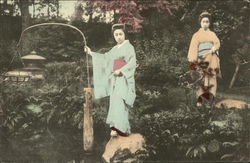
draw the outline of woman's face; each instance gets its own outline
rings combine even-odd
[[[114,37],[117,43],[120,44],[125,40],[125,34],[123,30],[121,29],[116,29],[114,32]]]
[[[207,29],[209,28],[210,23],[209,18],[205,17],[203,19],[202,17],[201,23],[200,23],[202,28],[206,30]]]

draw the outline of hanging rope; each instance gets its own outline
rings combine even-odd
[[[42,26],[46,26],[53,25],[62,26],[69,27],[77,31],[81,34],[82,38],[83,42],[82,40],[83,48],[85,48],[86,44],[87,44],[86,39],[82,31],[80,30],[76,27],[68,24],[60,23],[40,23],[42,24],[38,24],[30,26],[23,30],[21,34],[20,38],[17,44],[17,52],[20,58],[21,58],[20,52],[19,49],[20,51],[20,46],[22,39],[23,34],[27,31],[33,28]],[[90,86],[90,73],[89,68],[88,55],[86,55],[86,59],[87,71],[87,79],[88,89]],[[24,65],[23,61],[22,64]]]

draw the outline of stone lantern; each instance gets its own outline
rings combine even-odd
[[[43,71],[45,60],[46,62],[46,58],[43,57],[38,55],[37,54],[35,51],[32,51],[30,54],[22,57],[21,58],[23,61],[25,65],[24,69],[23,67],[22,70],[23,71],[29,73],[29,74],[31,78],[31,80],[34,79],[44,79]]]
[[[7,72],[4,76],[5,79],[3,80],[7,81],[20,82],[25,82],[31,80],[40,80],[44,79],[43,71],[45,60],[46,62],[46,58],[43,57],[38,55],[37,54],[34,50],[30,54],[22,57],[21,58],[25,66],[24,68],[19,69],[12,71]]]

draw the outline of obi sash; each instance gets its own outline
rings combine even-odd
[[[205,55],[209,53],[210,53],[211,48],[212,50],[213,44],[214,43],[208,42],[203,42],[205,43],[200,43],[198,47],[198,55],[201,56]]]
[[[114,62],[113,71],[114,71],[123,67],[126,63],[127,62],[123,59],[115,59]]]

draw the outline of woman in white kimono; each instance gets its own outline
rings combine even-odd
[[[188,60],[190,64],[190,69],[193,70],[198,71],[202,78],[201,82],[196,92],[198,97],[197,102],[197,106],[201,106],[203,102],[203,99],[205,99],[213,102],[213,100],[216,95],[217,85],[217,81],[216,77],[221,76],[220,69],[220,65],[219,60],[218,53],[220,46],[220,42],[217,36],[214,32],[209,29],[211,16],[208,12],[204,12],[200,15],[199,20],[201,27],[193,36],[189,47],[188,56]]]
[[[136,56],[135,51],[133,45],[130,44],[129,40],[125,40],[125,24],[116,24],[112,26],[112,32],[116,42],[118,43],[111,50],[104,54],[101,54],[94,52],[93,53],[89,47],[84,48],[86,52],[92,56],[93,68],[94,97],[96,99],[108,96],[110,96],[110,101],[108,114],[106,122],[111,128],[111,136],[116,136],[118,135],[123,136],[127,136],[131,133],[128,115],[129,109],[132,108],[136,97],[135,90],[135,84],[134,75],[136,67]]]

